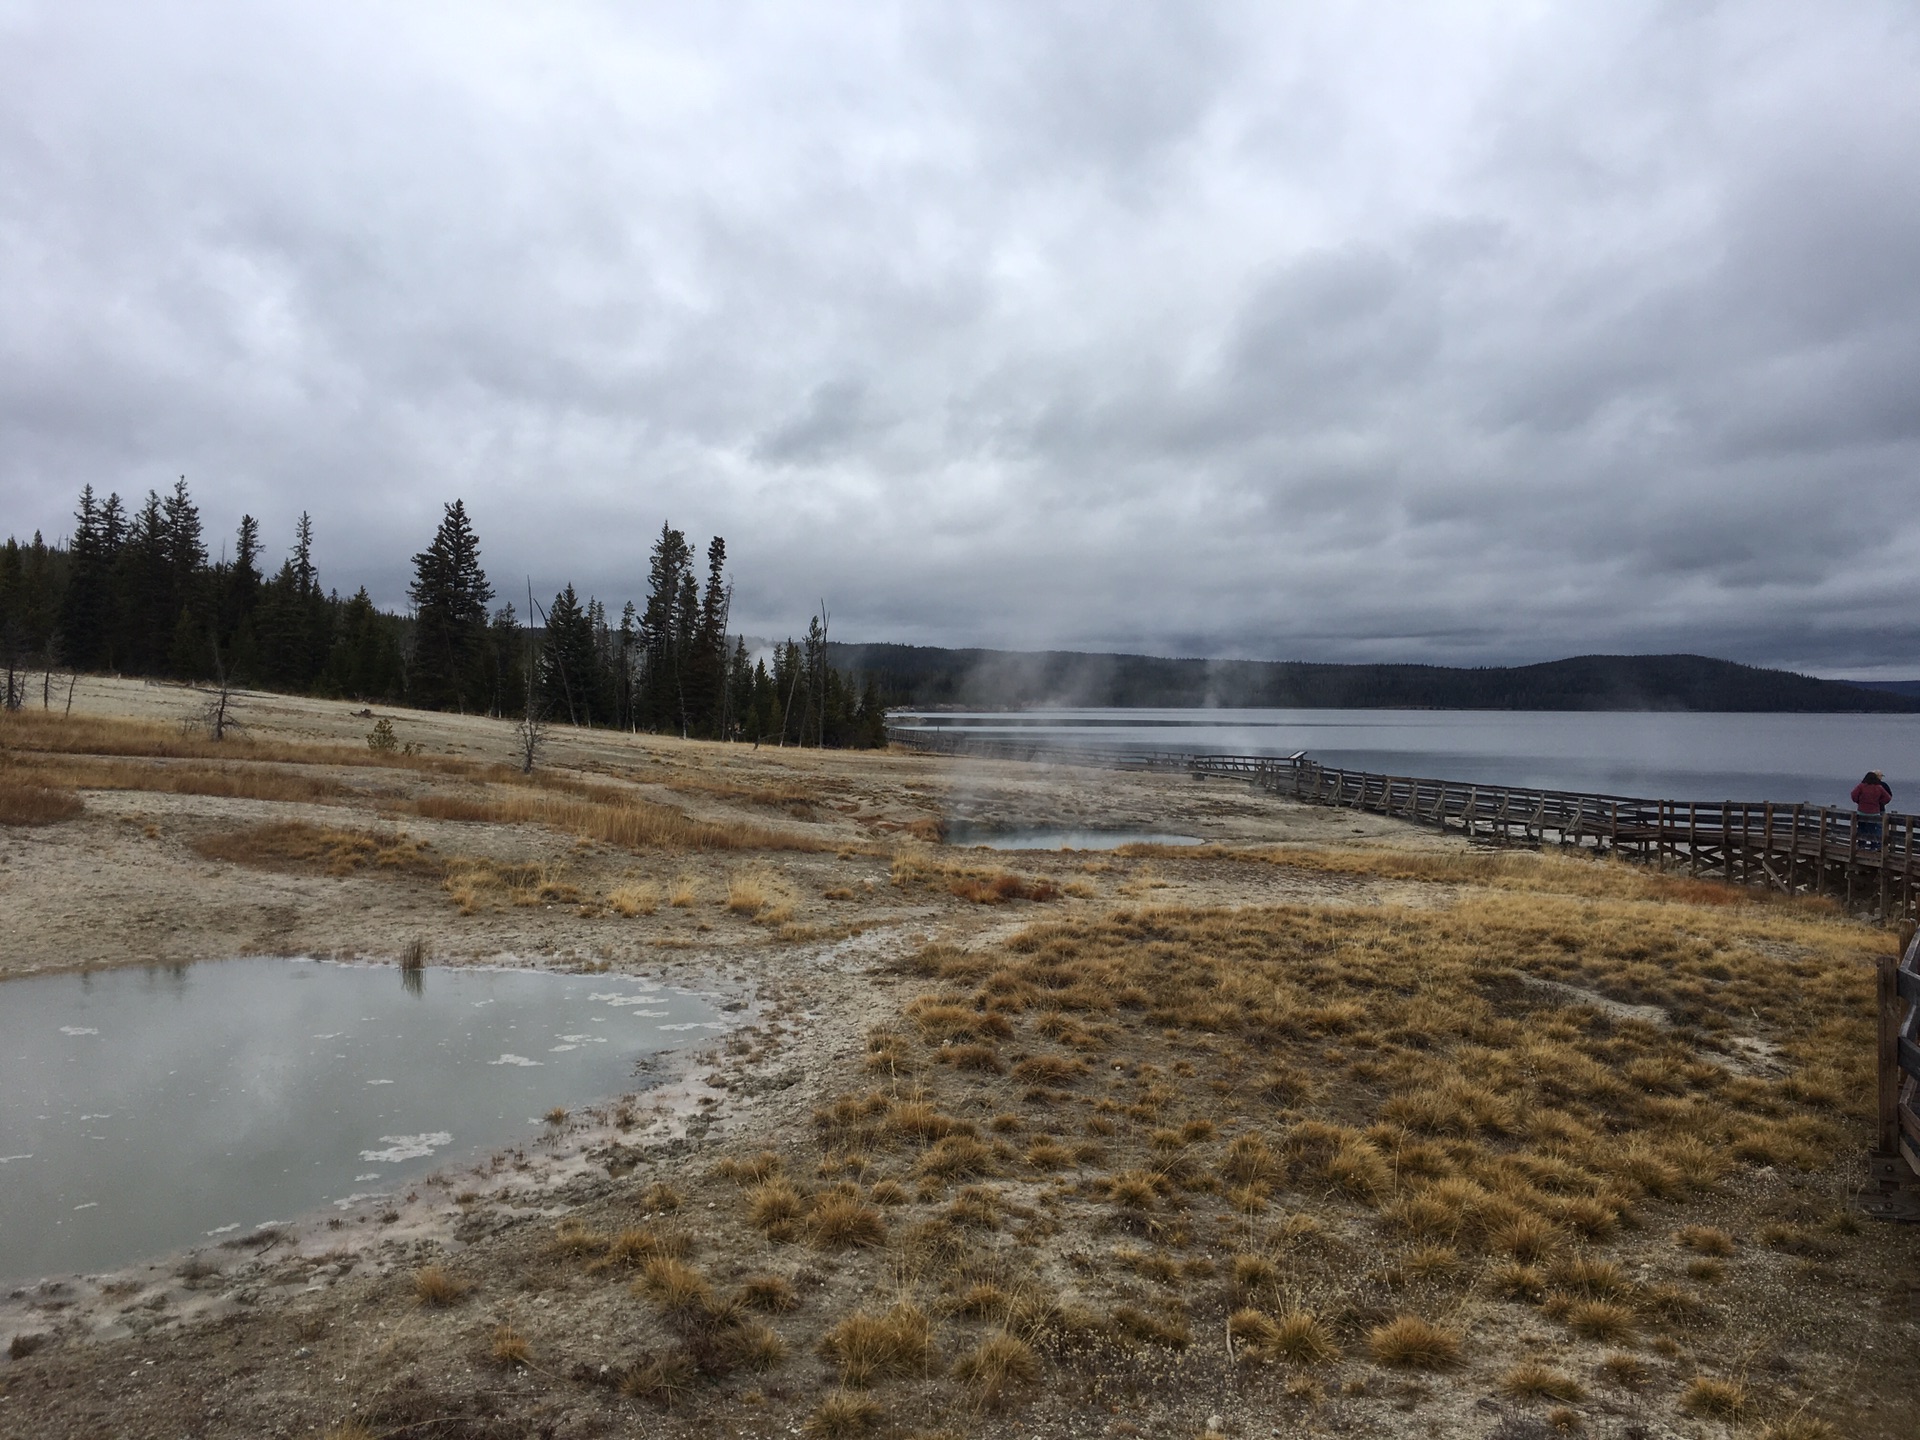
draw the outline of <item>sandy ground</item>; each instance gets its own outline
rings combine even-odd
[[[630,785],[697,818],[752,821],[829,841],[819,851],[659,853],[580,842],[541,826],[436,821],[403,812],[405,802],[458,782],[410,771],[315,763],[347,792],[328,804],[293,804],[126,790],[88,792],[82,818],[45,828],[0,830],[0,975],[274,953],[390,958],[418,939],[441,966],[511,959],[560,968],[602,966],[711,990],[737,1005],[738,1031],[672,1058],[649,1088],[576,1114],[539,1141],[421,1182],[406,1195],[108,1273],[18,1286],[0,1301],[0,1336],[29,1338],[0,1364],[0,1436],[316,1436],[379,1394],[382,1436],[791,1435],[818,1391],[775,1376],[713,1411],[666,1413],[599,1388],[638,1303],[555,1267],[544,1248],[564,1218],[613,1228],[646,1220],[647,1186],[666,1181],[701,1206],[715,1160],[807,1131],[817,1105],[856,1084],[865,1035],[925,987],[900,975],[900,959],[934,941],[975,948],[1031,922],[1038,907],[971,905],[934,886],[892,884],[894,853],[926,821],[1169,832],[1238,844],[1451,848],[1463,843],[1382,818],[1301,806],[1222,782],[933,757],[720,747],[663,738],[558,731],[545,765]],[[1531,1437],[1553,1434],[1497,1399],[1419,1406],[1429,1393],[1360,1391],[1288,1421],[1242,1395],[1144,1362],[1110,1392],[1039,1395],[1023,1411],[926,1417],[917,1434],[1197,1435],[1212,1416],[1231,1434],[1348,1433]],[[1221,906],[1282,902],[1368,906],[1442,903],[1444,888],[1337,877],[1208,858],[944,852],[1064,886],[1048,914],[1092,914],[1133,903]],[[195,841],[275,819],[401,832],[441,855],[544,861],[589,899],[462,913],[434,877],[267,869],[201,859]],[[348,704],[249,695],[239,713],[256,738],[361,744],[375,718]],[[513,740],[503,721],[385,710],[400,740],[428,754],[505,762]],[[201,703],[181,688],[88,679],[75,692],[75,711],[180,722]],[[448,1318],[413,1304],[408,1277],[423,1263],[449,1263],[480,1282],[479,1298]],[[784,935],[725,904],[729,881],[746,870],[775,875],[791,904]],[[1675,1427],[1621,1406],[1591,1412],[1596,1433],[1626,1437],[1739,1433],[1714,1421]],[[629,918],[591,902],[621,884],[686,885],[698,898]],[[485,1346],[502,1324],[541,1336],[538,1369],[487,1369]],[[1920,1336],[1897,1288],[1865,1302],[1879,1327],[1867,1345],[1912,1345]],[[882,1302],[892,1286],[885,1260],[860,1258],[832,1277],[802,1266],[796,1285],[854,1284]],[[1913,1268],[1911,1233],[1881,1226],[1862,1264],[1904,1274]],[[811,801],[782,809],[721,791],[797,786]],[[1862,1434],[1919,1433],[1875,1420]]]
[[[725,881],[733,871],[765,861],[730,855],[647,855],[579,844],[542,827],[440,822],[392,812],[392,802],[432,790],[432,777],[321,764],[304,768],[359,790],[348,804],[287,804],[141,791],[91,791],[84,818],[49,830],[0,830],[0,902],[10,918],[0,934],[0,973],[183,961],[250,954],[393,955],[419,935],[441,962],[518,955],[655,965],[659,949],[695,949],[716,964],[738,946],[764,946],[765,934],[725,911]],[[801,893],[797,919],[819,925],[974,924],[978,907],[928,903],[887,886],[891,847],[914,821],[956,819],[997,827],[1042,825],[1167,832],[1236,843],[1364,842],[1444,847],[1446,839],[1378,817],[1300,806],[1217,781],[904,755],[718,747],[660,737],[559,729],[544,763],[557,770],[632,780],[642,792],[699,818],[746,819],[824,836],[847,850],[779,855],[777,863]],[[194,839],[272,818],[332,825],[376,823],[430,842],[440,854],[542,860],[564,868],[584,887],[697,877],[701,904],[637,919],[584,917],[568,905],[459,917],[434,882],[266,873],[201,859],[191,848]],[[1274,872],[1249,896],[1245,866],[1161,862],[1157,900],[1172,903],[1347,897],[1372,903],[1395,898],[1394,891]],[[266,695],[240,703],[249,734],[261,739],[361,744],[374,721],[346,704]],[[464,759],[506,762],[512,749],[510,726],[495,719],[388,710],[400,742]],[[180,723],[198,711],[200,697],[180,688],[91,678],[79,682],[74,710]],[[799,785],[823,797],[803,824],[778,809],[734,804],[672,785],[690,780],[749,786]],[[1033,873],[1081,875],[1098,857],[1021,859]],[[1116,888],[1096,873],[1093,883],[1096,901]],[[830,889],[853,889],[852,901],[820,899]]]

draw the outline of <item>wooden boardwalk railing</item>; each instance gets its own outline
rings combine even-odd
[[[1324,766],[1304,756],[1225,755],[1106,747],[1075,747],[1007,737],[899,728],[891,732],[896,743],[924,751],[1109,768],[1184,772],[1199,778],[1237,778],[1308,803],[1347,807],[1461,832],[1482,843],[1584,847],[1738,883],[1764,885],[1786,893],[1825,893],[1887,919],[1914,917],[1920,844],[1914,815],[1882,816],[1877,836],[1870,821],[1844,808],[1770,802],[1703,802],[1636,798],[1389,775]]]
[[[1920,1176],[1920,934],[1909,926],[1903,954],[1884,957],[1880,969],[1879,1116],[1880,1150],[1883,1155],[1898,1155],[1912,1173]]]

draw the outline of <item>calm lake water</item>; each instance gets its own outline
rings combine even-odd
[[[1324,764],[1393,774],[1650,798],[1710,801],[1747,800],[1848,806],[1848,792],[1869,768],[1886,773],[1900,810],[1920,809],[1920,716],[1602,712],[1295,710],[1065,709],[1011,714],[944,714],[896,718],[896,724],[1080,744],[1226,753],[1307,754]]]
[[[535,1137],[544,1112],[634,1090],[636,1061],[726,1028],[709,999],[631,978],[498,969],[427,969],[415,992],[395,967],[257,958],[194,965],[27,978],[0,983],[0,1282],[108,1268],[175,1247],[214,1241],[333,1202],[378,1195],[446,1162]]]

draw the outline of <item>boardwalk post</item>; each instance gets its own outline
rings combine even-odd
[[[1688,814],[1687,836],[1689,851],[1689,873],[1697,877],[1700,868],[1697,823],[1697,805],[1693,802],[1688,802]]]
[[[1897,982],[1900,954],[1879,956],[1877,965],[1878,977],[1878,1093],[1877,1097],[1878,1151],[1891,1155],[1898,1153],[1899,1129],[1898,1102],[1901,1074],[1898,1062],[1898,1039],[1901,1018]]]

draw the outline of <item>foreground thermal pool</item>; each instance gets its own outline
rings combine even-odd
[[[28,978],[0,983],[0,1282],[113,1267],[153,1253],[216,1239],[325,1205],[390,1191],[413,1175],[536,1135],[543,1113],[637,1089],[636,1062],[726,1028],[709,998],[629,977],[490,968],[441,969],[405,976],[394,967],[257,957],[195,965]]]

